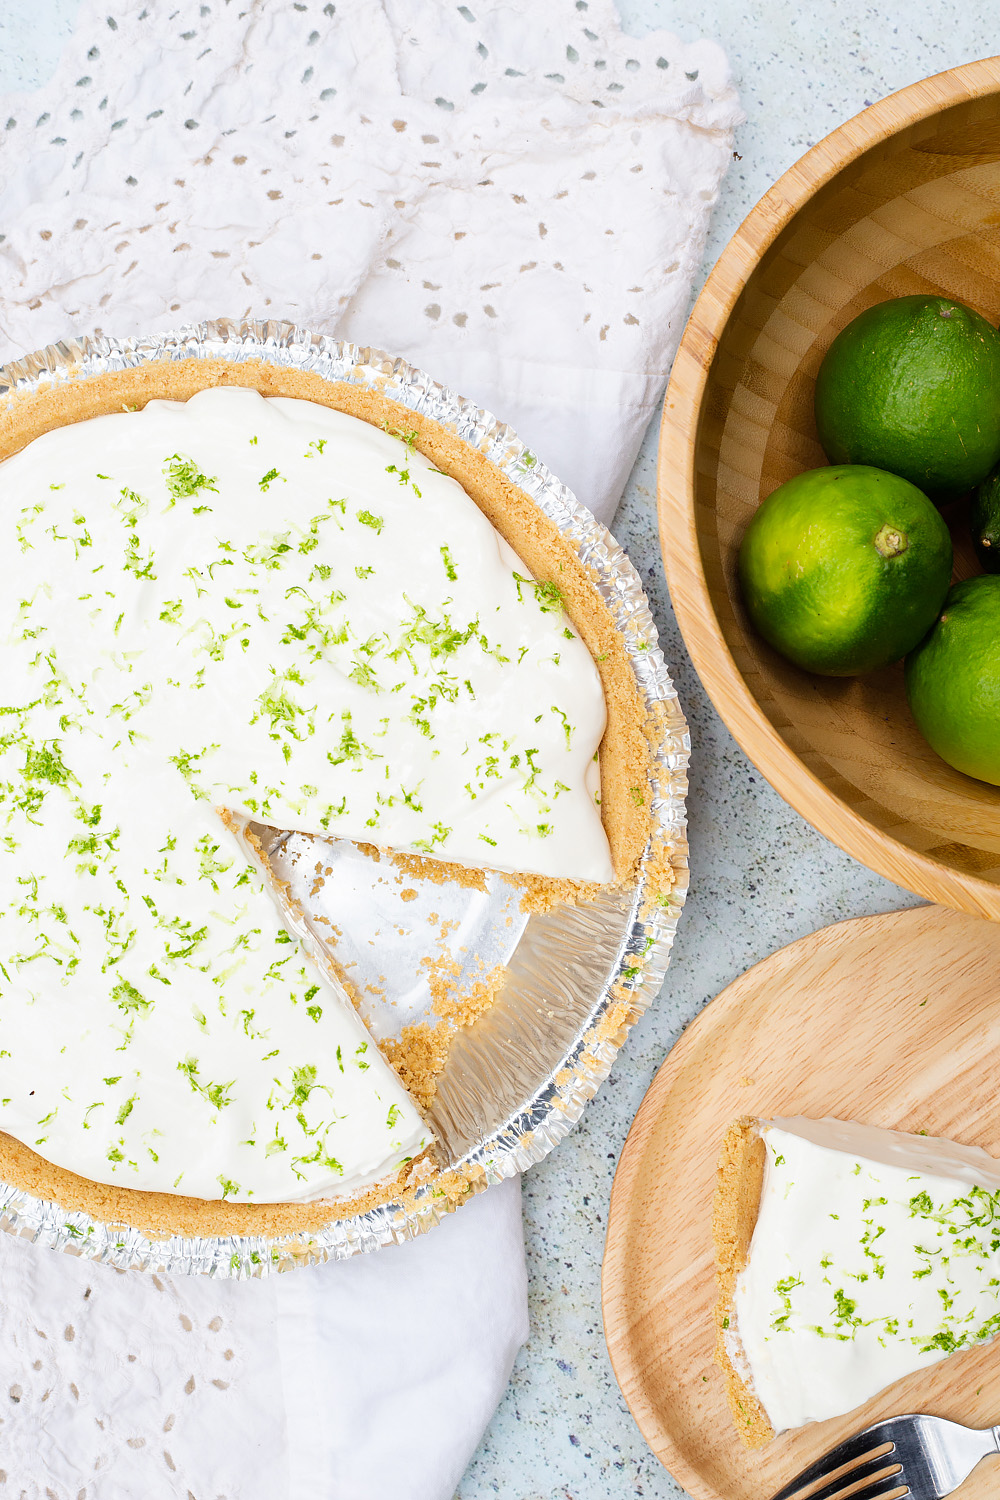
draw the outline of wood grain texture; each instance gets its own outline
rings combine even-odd
[[[992,58],[930,78],[872,107],[817,145],[768,192],[734,236],[699,297],[676,358],[664,405],[659,460],[660,534],[671,596],[688,650],[713,702],[742,747],[775,788],[826,836],[879,873],[935,901],[1000,920],[1000,791],[952,770],[926,745],[909,716],[899,664],[859,680],[821,678],[796,669],[754,635],[740,601],[735,568],[740,539],[759,502],[795,473],[827,462],[815,434],[812,405],[815,374],[832,339],[860,310],[889,297],[935,291],[966,301],[996,323],[1000,320],[1000,58]],[[958,578],[978,571],[959,506],[952,517]]]
[[[639,1427],[653,1451],[697,1500],[763,1500],[842,1439],[882,1416],[922,1410],[976,1425],[1000,1423],[1000,1343],[958,1354],[897,1384],[852,1414],[780,1437],[762,1452],[747,1452],[732,1425],[721,1370],[713,1363],[715,1283],[711,1217],[717,1162],[725,1130],[738,1116],[826,1115],[976,1144],[1000,1157],[1000,927],[939,906],[838,923],[784,948],[744,974],[720,994],[683,1034],[648,1090],[628,1136],[613,1186],[603,1273],[605,1331],[615,1374]],[[1000,1490],[1000,1461],[982,1467],[962,1492],[963,1500],[987,1500]]]

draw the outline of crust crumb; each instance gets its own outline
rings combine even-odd
[[[548,912],[561,905],[578,905],[596,901],[605,888],[597,883],[565,879],[561,880],[529,874],[505,873],[502,878],[511,885],[524,891],[520,904],[521,911],[527,914]]]
[[[435,1095],[438,1077],[446,1064],[454,1029],[442,1021],[432,1023],[425,1021],[404,1027],[398,1039],[388,1038],[379,1044],[382,1054],[394,1069],[408,1092],[422,1111],[429,1109]]]
[[[486,891],[487,887],[485,870],[473,869],[457,864],[444,862],[406,853],[393,853],[389,856],[393,865],[405,876],[415,879],[427,880],[439,885],[453,883],[462,887]]]
[[[420,1108],[426,1112],[435,1097],[438,1079],[446,1066],[454,1038],[460,1029],[471,1025],[489,1008],[506,979],[507,969],[501,964],[486,973],[480,960],[480,975],[466,992],[460,992],[458,981],[462,967],[447,952],[434,959],[423,958],[434,1014],[440,1018],[435,1022],[423,1021],[403,1028],[398,1039],[387,1039],[380,1043],[380,1049]]]
[[[647,883],[645,896],[639,913],[640,920],[646,921],[656,907],[665,908],[669,906],[677,880],[677,872],[673,862],[677,851],[661,839],[652,844],[645,861],[644,871]]]
[[[498,965],[476,981],[466,995],[455,995],[446,990],[434,999],[434,1010],[443,1020],[451,1022],[455,1028],[470,1025],[491,1006],[497,994],[504,984],[507,974],[506,966]]]

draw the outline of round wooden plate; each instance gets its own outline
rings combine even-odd
[[[780,950],[729,985],[688,1028],[654,1079],[632,1126],[614,1179],[603,1273],[604,1326],[615,1375],[643,1435],[658,1457],[697,1500],[764,1500],[843,1438],[886,1415],[922,1410],[978,1426],[1000,1423],[1000,1342],[957,1355],[906,1379],[846,1417],[801,1428],[753,1454],[743,1448],[731,1424],[721,1373],[713,1362],[714,1259],[710,1225],[717,1156],[726,1126],[739,1115],[827,1115],[977,1144],[1000,1156],[1000,926],[940,907],[933,906],[838,923]],[[983,1463],[962,1491],[962,1500],[985,1500],[998,1494],[1000,1466]]]

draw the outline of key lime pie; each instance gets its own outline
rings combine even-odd
[[[281,898],[253,830],[258,825],[344,838],[455,867],[513,872],[551,903],[630,879],[648,833],[648,756],[634,680],[614,625],[573,549],[522,493],[452,434],[371,394],[294,371],[200,361],[117,372],[6,403],[0,421],[7,587],[0,602],[0,839],[0,1129],[0,1175],[21,1187],[104,1218],[198,1232],[305,1227],[400,1191],[433,1141],[427,1123],[330,973],[316,966],[281,920]]]
[[[837,1120],[796,1118],[738,1121],[727,1134],[720,1163],[714,1222],[719,1290],[717,1359],[724,1369],[734,1423],[747,1447],[760,1447],[781,1431],[848,1412],[907,1374],[991,1339],[1000,1331],[1000,1163],[979,1148]]]

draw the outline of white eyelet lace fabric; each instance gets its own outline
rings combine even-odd
[[[367,1256],[246,1283],[123,1272],[0,1234],[0,1493],[19,1500],[350,1500],[448,1500],[502,1393],[527,1327],[519,1184],[510,1179],[477,1198],[426,1237]]]
[[[638,41],[622,35],[612,0],[177,0],[84,0],[74,37],[51,84],[0,100],[0,361],[83,330],[138,335],[217,315],[275,317],[399,353],[503,417],[603,520],[610,518],[667,375],[740,112],[723,53],[709,42],[686,45],[662,31]],[[505,1182],[424,1238],[374,1255],[247,1284],[123,1274],[0,1235],[0,1483],[11,1496],[50,1500],[293,1500],[448,1500],[501,1394],[527,1325],[518,1184]]]
[[[0,319],[0,360],[84,329],[129,335],[223,314],[279,317],[405,355],[454,388],[501,413],[603,520],[613,511],[672,358],[740,111],[723,52],[709,41],[685,45],[664,31],[637,40],[623,35],[611,0],[482,0],[457,6],[441,0],[176,0],[85,0],[77,31],[53,81],[41,91],[0,101],[0,260],[5,294]],[[560,432],[583,402],[610,433],[584,451]]]

